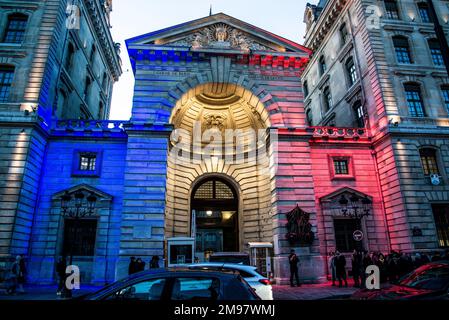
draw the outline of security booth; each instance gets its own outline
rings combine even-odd
[[[194,249],[195,239],[190,237],[175,237],[167,239],[167,255],[168,267],[180,266],[194,263]]]
[[[250,254],[250,259],[251,265],[257,267],[257,270],[263,275],[271,279],[273,276],[272,262],[273,254],[273,244],[268,242],[250,242],[248,243]]]

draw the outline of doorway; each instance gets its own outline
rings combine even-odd
[[[239,251],[238,209],[238,197],[235,188],[225,179],[218,177],[211,177],[201,181],[194,187],[191,198],[191,219],[195,219],[194,228],[196,242],[195,243],[196,254],[200,261],[205,261],[212,252],[234,252]]]

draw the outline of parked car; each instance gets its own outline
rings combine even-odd
[[[145,271],[135,274],[109,285],[102,289],[94,293],[82,297],[82,299],[89,300],[200,300],[260,300],[260,298],[248,284],[239,274],[199,270],[192,270],[184,268],[176,268],[172,269],[157,269]]]
[[[269,279],[258,272],[256,267],[241,264],[225,263],[226,264],[220,263],[208,262],[210,263],[200,263],[189,265],[188,268],[194,270],[206,270],[223,271],[227,271],[238,272],[244,279],[256,292],[258,296],[264,300],[273,300],[273,295],[271,283]]]
[[[226,263],[234,263],[239,264],[250,265],[250,259],[248,254],[247,253],[239,252],[213,252],[209,257],[209,262]]]
[[[356,292],[351,296],[351,299],[356,300],[410,300],[414,299],[431,300],[449,299],[449,261],[439,261],[426,264],[406,275],[396,282],[378,290],[373,290],[363,289]]]

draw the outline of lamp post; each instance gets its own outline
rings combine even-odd
[[[338,201],[341,206],[341,211],[344,217],[348,217],[356,220],[358,230],[361,230],[362,226],[361,222],[364,217],[369,215],[372,202],[368,197],[360,197],[355,194],[353,194],[349,197],[349,201],[343,194]],[[361,248],[361,241],[357,241],[359,251]]]
[[[69,265],[73,265],[73,249],[77,242],[77,235],[79,220],[94,213],[94,210],[97,198],[92,191],[87,197],[80,189],[71,196],[67,190],[61,197],[61,202],[62,216],[65,218],[72,219],[74,222],[73,226],[74,230],[73,240],[71,237],[70,246],[70,254]],[[71,290],[66,290],[66,297],[71,297],[72,294]]]

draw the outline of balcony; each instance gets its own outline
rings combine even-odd
[[[327,140],[327,139],[342,140],[346,140],[350,139],[353,140],[368,139],[369,137],[368,132],[366,128],[348,128],[328,127],[316,126],[314,127],[310,127],[306,130],[311,133],[312,133],[314,138],[319,138]]]

